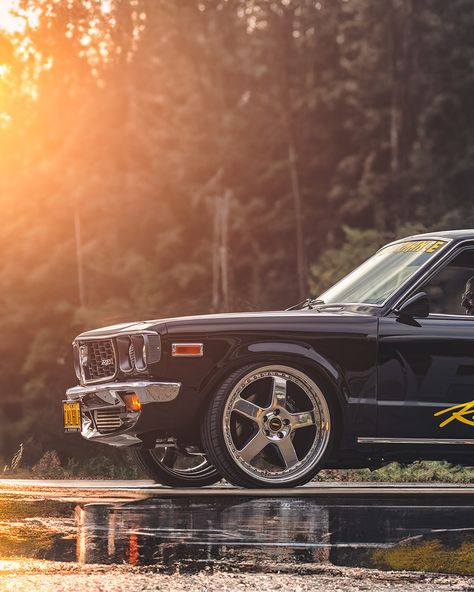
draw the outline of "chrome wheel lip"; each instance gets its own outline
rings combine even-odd
[[[291,367],[282,365],[268,365],[255,369],[244,376],[233,388],[225,404],[222,422],[224,441],[227,449],[233,461],[241,471],[263,483],[274,484],[285,484],[302,478],[318,464],[327,448],[331,431],[331,422],[329,408],[323,393],[316,383],[302,372]],[[310,448],[304,457],[289,468],[271,472],[263,469],[259,469],[242,459],[239,454],[243,449],[238,449],[233,440],[231,432],[231,415],[234,410],[234,404],[245,388],[255,381],[275,377],[280,377],[295,384],[301,388],[314,405],[316,432]],[[268,444],[272,443],[272,439],[268,439]],[[291,436],[285,435],[285,440]],[[293,426],[289,431],[293,431]]]

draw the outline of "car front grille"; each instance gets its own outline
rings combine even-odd
[[[80,343],[80,349],[85,348],[85,363],[83,366],[84,380],[86,383],[91,382],[97,382],[101,380],[114,378],[116,374],[116,359],[115,352],[112,340],[109,339],[105,340],[97,340]]]
[[[124,424],[120,416],[121,410],[119,409],[104,409],[102,410],[97,410],[95,413],[95,420],[96,426],[98,431],[105,434],[112,432],[120,428]]]

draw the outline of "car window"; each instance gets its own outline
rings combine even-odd
[[[400,242],[386,246],[344,278],[318,297],[326,304],[362,303],[380,305],[399,288],[410,277],[414,274],[433,257],[437,255],[447,244],[447,241],[432,240],[412,240]]]
[[[466,315],[466,309],[462,305],[462,295],[465,293],[466,283],[469,279],[474,278],[474,249],[470,249],[463,251],[453,259],[440,271],[425,284],[422,286],[421,291],[425,291],[429,297],[430,307],[430,313],[439,314]]]

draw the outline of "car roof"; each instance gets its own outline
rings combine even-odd
[[[458,241],[463,240],[474,240],[474,229],[461,229],[459,230],[435,231],[421,234],[413,235],[396,240],[388,244],[393,244],[404,241],[415,240],[438,240],[442,239]]]
[[[433,232],[415,235],[413,235],[409,238],[423,239],[433,237],[459,240],[470,239],[474,239],[474,229],[461,229],[457,230],[453,230]]]

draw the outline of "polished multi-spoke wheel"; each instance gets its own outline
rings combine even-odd
[[[203,426],[203,441],[209,458],[224,477],[234,484],[245,486],[278,487],[289,487],[307,482],[319,469],[329,449],[331,433],[331,414],[328,401],[319,386],[303,372],[287,366],[273,365],[272,366],[248,367],[236,372],[225,381],[212,400]]]
[[[149,477],[160,484],[176,487],[197,487],[209,485],[215,483],[221,479],[220,475],[203,454],[190,454],[175,448],[168,447],[149,450],[132,450],[137,462]]]

